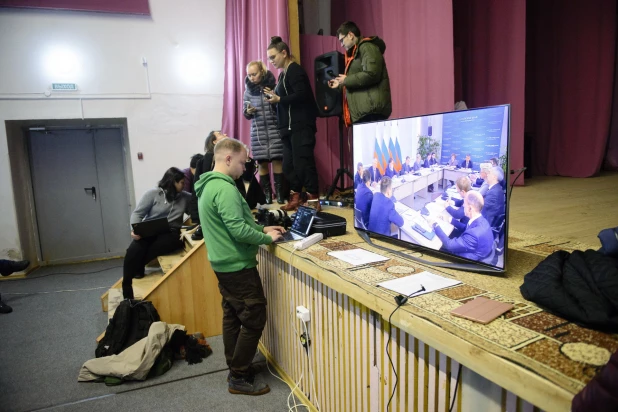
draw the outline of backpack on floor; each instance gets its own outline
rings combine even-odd
[[[153,322],[160,321],[160,317],[152,302],[148,301],[130,300],[126,299],[120,303],[108,325],[104,336],[99,343],[95,351],[96,358],[117,354],[148,335],[149,328]]]

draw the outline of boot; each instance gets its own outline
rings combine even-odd
[[[307,201],[306,205],[310,207],[315,208],[318,212],[321,211],[321,206],[318,194],[315,194],[307,193],[306,197]]]
[[[270,178],[270,174],[266,174],[268,175],[261,175],[259,176],[260,184],[261,185],[266,198],[266,204],[272,204],[272,191]]]
[[[281,210],[287,211],[296,210],[300,204],[301,203],[301,199],[300,197],[301,193],[292,191],[290,193],[290,197],[288,203],[280,207]]]
[[[282,173],[274,173],[274,177],[275,189],[277,201],[278,204],[283,204],[285,203],[283,191],[283,181],[284,177]]]

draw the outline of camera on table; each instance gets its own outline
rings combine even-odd
[[[278,209],[279,210],[258,209],[257,213],[255,214],[257,223],[264,226],[281,226],[286,229],[291,226],[292,222],[286,211]]]

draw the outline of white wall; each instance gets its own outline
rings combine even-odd
[[[221,128],[224,69],[225,0],[150,0],[152,17],[90,13],[0,9],[0,170],[0,243],[0,257],[20,258],[21,254],[7,143],[5,120],[99,118],[127,118],[132,175],[136,199],[157,182],[169,166],[188,167],[190,155],[202,151],[205,138],[209,130]],[[44,94],[53,81],[78,83],[80,92],[56,92],[47,98]],[[137,160],[137,152],[144,153],[144,161]],[[66,100],[62,97],[80,97],[84,99]],[[147,60],[148,72],[142,63],[142,57]],[[150,78],[150,94],[146,75]]]

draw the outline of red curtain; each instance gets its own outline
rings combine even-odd
[[[246,144],[250,144],[250,121],[245,119],[242,114],[243,96],[245,89],[246,66],[250,61],[259,60],[266,62],[266,49],[272,36],[279,35],[285,42],[289,42],[288,13],[287,0],[264,0],[259,2],[250,0],[226,0],[226,15],[225,64],[222,130],[231,137],[237,138]],[[268,69],[278,78],[278,71],[273,69],[272,65],[267,63]]]
[[[0,7],[34,8],[47,9],[55,9],[81,11],[87,11],[134,14],[150,15],[149,5],[148,0],[0,0]]]
[[[525,72],[526,4],[525,0],[494,1],[490,0],[455,0],[453,4],[454,16],[455,46],[461,54],[461,88],[464,100],[469,108],[511,103],[510,162],[510,169],[517,169],[523,166],[525,98],[524,88],[525,84]],[[515,183],[523,185],[523,174]]]
[[[603,168],[605,170],[618,170],[618,61],[615,61],[614,80],[612,112],[610,124],[610,130],[605,158]],[[616,55],[618,55],[618,41],[616,47]]]
[[[616,0],[545,0],[528,2],[528,28],[530,61],[526,74],[529,85],[526,100],[535,112],[528,119],[527,129],[531,131],[532,139],[533,173],[538,174],[578,177],[591,177],[600,171],[607,146],[612,100],[616,29]]]

